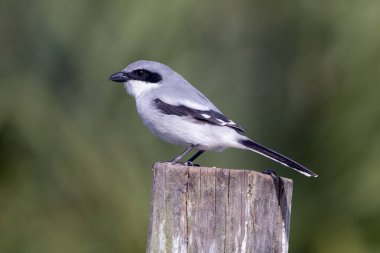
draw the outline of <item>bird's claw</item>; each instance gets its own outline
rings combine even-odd
[[[200,165],[198,164],[196,164],[191,161],[187,161],[183,163],[185,164],[184,165],[196,167],[200,167]]]
[[[192,162],[192,161],[181,162],[165,161],[161,161],[164,163],[168,163],[173,165],[178,164],[180,164],[184,166],[187,166],[200,167],[200,165]]]

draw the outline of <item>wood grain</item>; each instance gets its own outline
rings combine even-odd
[[[291,179],[277,178],[253,171],[200,167],[192,167],[166,163],[156,163],[153,168],[153,178],[151,200],[150,223],[149,221],[147,253],[166,252],[196,253],[201,252],[209,253],[216,252],[279,252],[283,253],[288,252],[288,244],[290,228],[290,216],[292,192],[293,185]]]

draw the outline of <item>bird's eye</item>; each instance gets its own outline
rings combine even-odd
[[[142,69],[136,69],[131,72],[130,79],[142,81],[150,83],[156,83],[161,81],[162,80],[162,76],[160,74],[153,72],[148,71],[150,70]]]
[[[141,69],[139,69],[135,71],[135,73],[136,75],[141,77],[142,75],[143,77],[144,71]]]

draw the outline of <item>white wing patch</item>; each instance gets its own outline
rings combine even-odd
[[[174,105],[166,103],[158,98],[154,100],[155,107],[163,113],[169,115],[174,115],[182,117],[189,117],[197,122],[202,123],[206,123],[214,125],[230,127],[241,133],[246,132],[243,128],[232,121],[220,112],[212,110],[201,110],[186,106],[182,104],[180,105]]]
[[[201,113],[202,116],[207,119],[211,118],[211,116],[207,114],[203,113]]]
[[[225,117],[223,114],[216,114],[215,112],[211,111],[208,111],[200,113],[200,117],[201,116],[206,120],[214,123],[215,124],[222,126],[226,126],[243,130],[241,126],[238,125],[234,122]],[[208,114],[209,113],[211,114]]]

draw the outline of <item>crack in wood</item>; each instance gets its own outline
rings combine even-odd
[[[153,171],[150,218],[148,233],[148,239],[147,252],[178,252],[182,253],[193,252],[277,252],[284,253],[288,251],[292,189],[292,181],[288,179],[273,180],[270,176],[251,171],[198,167],[190,167],[177,164],[155,163]]]

